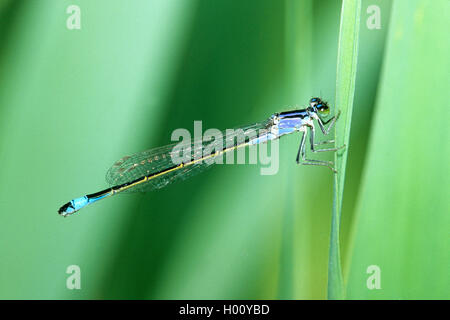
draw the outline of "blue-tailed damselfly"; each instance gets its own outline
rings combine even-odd
[[[301,132],[302,136],[296,159],[297,163],[307,165],[315,165],[326,166],[335,172],[332,162],[320,160],[306,159],[306,153],[305,144],[308,131],[310,138],[310,147],[313,152],[335,151],[343,147],[337,148],[316,149],[315,147],[323,144],[334,143],[334,139],[315,143],[315,127],[314,120],[316,120],[322,132],[327,135],[337,119],[336,115],[325,121],[324,119],[330,113],[327,103],[318,98],[311,98],[308,107],[304,109],[288,111],[275,114],[265,121],[241,128],[246,134],[246,139],[236,142],[236,132],[223,136],[224,141],[214,141],[210,143],[194,141],[188,145],[191,156],[188,160],[177,163],[173,161],[173,155],[174,149],[177,144],[173,144],[145,151],[129,156],[125,156],[114,164],[107,173],[106,178],[110,188],[74,199],[64,205],[58,210],[59,214],[65,217],[73,214],[87,205],[122,192],[148,191],[161,188],[171,183],[184,180],[204,170],[214,163],[214,159],[239,148],[258,144],[279,138],[290,133]],[[224,146],[217,150],[218,145]],[[327,130],[324,126],[329,123]]]

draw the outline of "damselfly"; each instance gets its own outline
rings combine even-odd
[[[106,179],[111,186],[110,188],[74,199],[64,205],[58,210],[59,214],[65,217],[73,214],[82,208],[97,201],[123,192],[148,191],[162,188],[171,183],[183,180],[203,171],[215,162],[214,160],[233,150],[270,141],[295,132],[300,132],[302,135],[296,159],[297,163],[307,165],[327,166],[336,173],[332,162],[320,160],[306,159],[306,139],[309,131],[311,152],[336,151],[344,147],[335,148],[315,149],[319,145],[334,143],[334,139],[315,143],[315,127],[314,120],[316,120],[323,134],[328,135],[339,114],[325,121],[324,119],[329,115],[329,106],[319,98],[312,98],[307,108],[303,109],[277,113],[265,121],[241,128],[245,132],[246,138],[236,141],[238,129],[232,134],[223,134],[223,141],[197,141],[189,142],[188,146],[173,144],[158,148],[152,149],[124,157],[115,163],[107,172]],[[182,162],[174,161],[177,146],[181,147],[184,151],[188,150],[190,157]],[[329,123],[328,129],[324,127]]]

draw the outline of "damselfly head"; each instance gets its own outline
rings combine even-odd
[[[309,108],[310,112],[314,112],[319,114],[319,116],[325,116],[329,115],[330,111],[329,107],[327,103],[321,99],[317,97],[313,97],[309,102],[310,106]]]
[[[330,110],[328,104],[325,102],[322,101],[318,104],[317,104],[316,108],[320,116],[328,116],[330,112]]]

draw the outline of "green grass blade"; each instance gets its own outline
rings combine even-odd
[[[328,299],[344,299],[344,290],[340,254],[339,235],[340,221],[345,175],[345,167],[347,159],[347,153],[350,134],[350,127],[355,86],[358,42],[361,5],[361,0],[343,0],[342,5],[337,66],[336,91],[336,97],[335,102],[337,110],[341,112],[339,121],[336,124],[336,146],[347,145],[346,151],[336,153],[335,160],[336,168],[339,173],[335,175],[334,188],[334,194],[330,243],[328,278]]]
[[[447,105],[450,79],[449,69],[450,43],[447,38],[450,27],[450,1],[403,0],[393,2],[382,72],[377,98],[374,121],[372,125],[369,144],[353,227],[355,235],[347,284],[347,298],[352,299],[450,299],[450,280],[449,276],[450,256],[449,244],[450,208],[448,193],[450,186],[448,160],[450,156],[450,135],[448,124],[450,113]],[[374,272],[368,271],[371,266],[378,268],[379,288],[375,287]]]

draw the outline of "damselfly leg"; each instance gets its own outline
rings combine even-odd
[[[326,167],[330,168],[333,172],[337,173],[333,166],[333,163],[329,161],[318,160],[314,159],[306,159],[306,150],[305,146],[307,131],[305,130],[301,130],[303,131],[301,140],[299,148],[297,155],[296,161],[298,164],[305,165],[328,166]]]
[[[339,111],[337,112],[339,113],[335,116],[326,121],[322,121],[319,116],[318,118],[317,118],[319,126],[324,135],[328,135],[330,130],[332,128],[339,117],[341,112]],[[328,124],[329,122],[330,124],[327,129],[325,129],[325,125]]]
[[[322,145],[326,144],[330,144],[335,142],[335,140],[323,140],[325,141],[321,141],[319,142],[314,144],[314,146]]]
[[[304,165],[311,165],[326,166],[330,168],[334,173],[337,173],[336,169],[333,167],[333,163],[329,161],[318,160],[312,159],[306,159],[306,150],[305,146],[307,131],[305,126],[299,130],[302,132],[302,136],[299,148],[296,159],[297,163]],[[314,125],[311,126],[309,126],[310,139],[310,143],[311,151],[315,153],[319,152],[336,151],[345,148],[345,145],[339,147],[333,148],[315,149],[315,146],[323,145],[325,144],[334,143],[334,140],[328,140],[315,143],[315,130]],[[336,121],[340,114],[340,111],[337,115],[324,122],[319,118],[317,118],[320,128],[324,135],[328,135],[331,129],[334,125]],[[325,129],[325,125],[329,123],[331,124]],[[300,159],[302,160],[300,163]]]
[[[317,152],[337,151],[341,149],[345,148],[345,145],[338,147],[334,148],[316,149],[313,147],[320,145],[324,143],[315,143],[315,129],[314,127],[310,127],[310,141],[311,151],[316,153]]]

